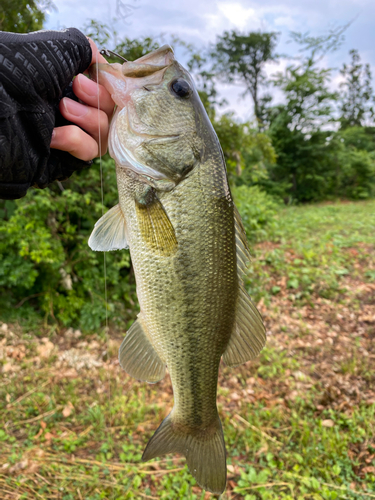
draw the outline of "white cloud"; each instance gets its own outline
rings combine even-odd
[[[243,29],[251,24],[253,30],[255,26],[259,27],[261,23],[260,19],[253,8],[245,8],[239,3],[235,3],[230,2],[226,3],[218,3],[218,9],[236,28]]]

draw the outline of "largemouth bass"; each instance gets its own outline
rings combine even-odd
[[[165,46],[135,61],[121,64],[100,64],[92,68],[92,76],[108,89],[117,106],[110,128],[109,150],[116,163],[119,202],[97,222],[89,240],[90,248],[99,251],[110,251],[129,247],[134,268],[141,313],[127,333],[120,349],[119,362],[126,372],[139,380],[155,383],[163,378],[168,367],[174,394],[174,407],[150,440],[143,454],[145,460],[176,452],[185,455],[190,471],[201,487],[214,493],[222,493],[226,484],[226,454],[223,432],[216,405],[218,372],[221,356],[227,365],[236,366],[256,357],[265,344],[265,330],[259,313],[245,290],[243,279],[249,255],[245,232],[239,214],[234,205],[227,180],[225,163],[219,142],[189,74],[175,59],[171,47]]]

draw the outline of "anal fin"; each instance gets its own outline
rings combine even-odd
[[[162,379],[165,375],[166,366],[157,353],[151,343],[147,334],[147,328],[142,320],[142,316],[140,313],[137,320],[132,325],[127,333],[125,338],[122,343],[119,350],[119,361],[122,368],[131,376],[141,381],[146,381],[150,383],[155,383]]]
[[[224,362],[229,366],[236,366],[244,363],[257,357],[264,346],[266,342],[265,328],[261,316],[242,283],[239,284],[239,293],[236,306],[236,318],[232,333],[227,347],[223,355]]]

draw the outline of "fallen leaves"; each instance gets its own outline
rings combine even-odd
[[[12,373],[17,372],[21,370],[21,368],[19,365],[15,364],[12,362],[8,362],[4,364],[2,368],[3,373]]]
[[[47,426],[46,422],[42,421],[40,423],[40,429],[36,435],[31,439],[35,440],[38,439],[43,433]]]
[[[31,461],[27,458],[25,458],[13,465],[12,466],[8,463],[3,464],[0,470],[4,473],[10,475],[14,475],[18,474],[22,472],[23,475],[28,475],[35,474],[39,469],[40,465],[36,462]]]
[[[74,409],[74,408],[73,404],[69,401],[65,407],[64,407],[62,411],[62,415],[66,418],[70,416],[72,413]]]
[[[322,421],[322,425],[323,427],[327,427],[329,428],[334,427],[335,423],[333,420],[330,419],[326,419]]]
[[[41,344],[37,346],[37,351],[40,357],[46,359],[50,357],[55,347],[55,345],[47,338],[43,338]]]
[[[74,348],[63,352],[59,354],[59,360],[64,363],[64,362],[75,369],[75,370],[79,371],[85,368],[88,369],[95,367],[100,367],[103,363],[98,360],[98,356],[94,354],[88,353],[80,349]]]

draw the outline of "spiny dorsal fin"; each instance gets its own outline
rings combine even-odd
[[[126,226],[125,219],[119,204],[117,204],[112,208],[97,221],[88,241],[88,244],[93,251],[108,251],[128,248],[128,244],[126,238]]]
[[[236,315],[235,322],[229,343],[223,356],[224,362],[229,366],[236,366],[244,363],[257,357],[264,346],[266,341],[265,328],[261,316],[246,290],[243,281],[243,277],[247,270],[247,266],[250,259],[250,253],[245,232],[239,212],[235,206],[235,221],[237,264],[239,291],[236,307]]]
[[[147,328],[142,319],[142,314],[140,313],[137,320],[133,323],[126,335],[120,347],[119,354],[119,361],[122,368],[131,376],[139,380],[151,383],[155,383],[162,379],[165,375],[166,366],[155,350],[147,334]]]
[[[157,254],[163,256],[172,256],[177,250],[177,241],[174,229],[172,224],[162,205],[155,194],[150,201],[146,203],[140,203],[136,200],[136,210],[142,237],[145,244]]]

